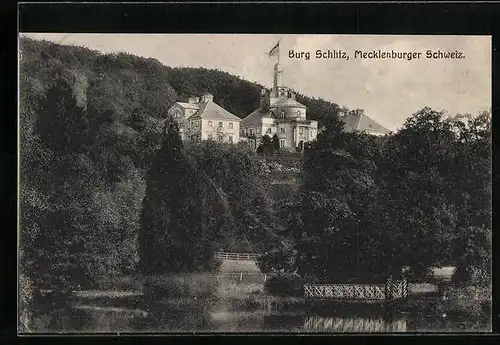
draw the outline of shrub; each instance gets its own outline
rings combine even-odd
[[[291,247],[283,247],[267,252],[259,257],[258,264],[259,267],[262,272],[265,273],[275,272],[280,275],[284,274],[293,270],[295,263],[296,251]]]
[[[160,300],[166,298],[185,298],[210,299],[215,296],[217,288],[217,282],[214,276],[203,274],[175,275],[161,274],[148,276],[144,285],[144,294],[148,299],[155,300]]]
[[[282,296],[291,296],[298,297],[303,296],[303,288],[304,282],[298,275],[294,274],[281,274],[272,276],[267,280],[264,287],[265,291],[271,294]]]

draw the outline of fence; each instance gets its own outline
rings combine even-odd
[[[265,274],[257,273],[241,272],[235,273],[237,272],[234,272],[230,273],[221,273],[215,277],[218,279],[226,279],[236,281],[241,281],[257,283],[265,283],[267,280],[267,275]]]
[[[215,254],[215,258],[217,259],[224,260],[222,259],[229,260],[251,260],[255,261],[259,258],[260,254],[248,253],[241,253],[221,252],[216,252]]]
[[[310,316],[305,318],[304,327],[304,331],[315,332],[337,332],[341,333],[348,332],[364,333],[387,332],[406,332],[407,328],[406,319],[392,320],[385,320],[381,318],[341,317],[328,317]]]
[[[388,280],[386,284],[386,294],[387,294],[386,298],[389,299],[400,299],[408,297],[409,293],[408,292],[408,284],[407,280],[403,280],[399,281]]]
[[[335,299],[358,300],[391,300],[405,298],[408,296],[408,285],[406,280],[400,281],[390,281],[385,284],[324,284],[318,285],[308,284],[304,285],[304,294],[306,298],[324,298]]]
[[[374,300],[385,299],[385,285],[383,284],[376,285],[352,284],[326,284],[322,285],[305,285],[304,288],[305,298],[322,298],[345,299],[359,299]]]

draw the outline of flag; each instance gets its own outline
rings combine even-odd
[[[269,57],[271,57],[279,54],[279,41],[271,50],[269,53]]]

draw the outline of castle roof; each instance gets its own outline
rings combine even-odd
[[[199,108],[198,104],[189,103],[183,102],[176,102],[176,104],[177,104],[184,108],[189,109],[194,109],[198,110]]]
[[[277,98],[279,99],[275,99],[270,105],[270,107],[289,107],[302,108],[306,108],[306,106],[291,98]]]
[[[264,117],[271,118],[270,112],[261,112],[259,108],[242,119],[243,122],[248,125],[259,125],[262,118]]]
[[[344,122],[344,128],[347,132],[356,131],[364,132],[375,134],[385,134],[390,132],[389,130],[376,122],[361,112],[357,113],[352,113],[344,116],[340,119]]]
[[[235,121],[240,121],[241,119],[235,115],[231,113],[212,101],[207,102],[199,103],[199,110],[189,118],[189,120],[198,119],[218,120]]]

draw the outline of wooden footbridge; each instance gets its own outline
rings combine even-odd
[[[396,281],[392,280],[388,280],[385,284],[308,284],[304,285],[304,295],[306,298],[323,299],[353,300],[376,301],[382,301],[403,299],[407,298],[409,294],[407,281],[405,280]]]
[[[224,252],[215,252],[215,258],[221,260],[227,260],[248,261],[257,261],[261,254],[251,253],[246,253]]]
[[[399,280],[388,279],[384,284],[304,284],[304,297],[307,299],[320,299],[362,301],[390,301],[406,299],[409,294],[408,283],[405,279]],[[256,253],[215,252],[215,258],[223,261],[219,276],[239,281],[245,280],[266,282],[267,276],[261,272],[257,265],[257,261],[261,255]]]

